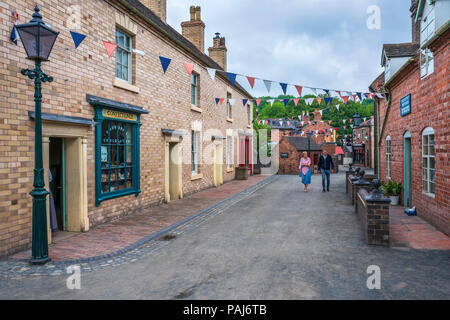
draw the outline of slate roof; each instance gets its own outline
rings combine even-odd
[[[306,137],[293,137],[288,136],[284,137],[298,150],[296,151],[307,151],[308,149],[308,138]],[[322,151],[322,148],[312,139],[310,139],[310,150],[313,151]]]
[[[296,126],[300,123],[300,121],[288,119],[266,119],[269,121],[269,125],[271,125],[272,129],[287,130],[296,130],[300,127]],[[289,122],[289,125],[286,123]]]
[[[161,20],[156,14],[138,0],[117,0],[126,6],[131,10],[140,15],[152,25],[157,29],[164,34],[170,39],[183,47],[210,68],[221,70],[222,74],[226,81],[230,83],[228,77],[224,73],[223,69],[212,59],[207,55],[199,50],[196,46],[169,25]],[[245,93],[248,97],[252,98],[252,95],[236,82],[235,85],[239,90]]]
[[[384,44],[383,47],[382,65],[384,65],[384,61],[386,55],[387,58],[408,57],[412,57],[419,53],[420,46],[419,44],[408,42],[410,43],[388,44]]]

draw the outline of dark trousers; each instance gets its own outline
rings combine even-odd
[[[329,190],[330,184],[330,170],[327,170],[321,169],[322,178],[322,182],[323,190]],[[327,189],[325,189],[325,179],[327,183]]]

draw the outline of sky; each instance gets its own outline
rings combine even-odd
[[[202,12],[202,19],[206,25],[205,34],[205,52],[210,47],[215,33],[219,32],[225,37],[228,51],[228,71],[274,81],[313,87],[356,92],[367,92],[370,84],[383,71],[380,65],[382,47],[383,43],[411,42],[411,31],[410,0],[191,0],[167,0],[167,23],[181,33],[180,22],[190,20],[189,9],[190,5],[201,6]],[[267,91],[262,81],[257,81],[252,91],[245,78],[238,77],[238,81],[254,96],[267,95]],[[271,96],[282,94],[281,86],[272,83]],[[373,20],[374,11],[367,11],[376,5],[380,10],[379,20]],[[368,29],[367,20],[375,23],[379,21],[378,28]],[[289,87],[288,94],[298,95],[294,87]],[[306,89],[303,94],[311,93]]]

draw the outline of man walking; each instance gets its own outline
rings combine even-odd
[[[327,150],[323,150],[322,154],[320,157],[319,161],[318,168],[321,172],[322,176],[322,182],[323,192],[330,191],[329,189],[330,185],[330,172],[333,173],[334,171],[334,165],[333,161],[331,157],[328,153]],[[325,178],[327,182],[326,189],[325,188]]]

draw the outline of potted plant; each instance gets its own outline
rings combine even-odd
[[[383,192],[385,196],[389,197],[391,200],[391,205],[398,205],[399,203],[399,197],[401,193],[402,189],[402,183],[391,180],[392,181],[386,182],[382,181],[382,185],[381,187]]]

